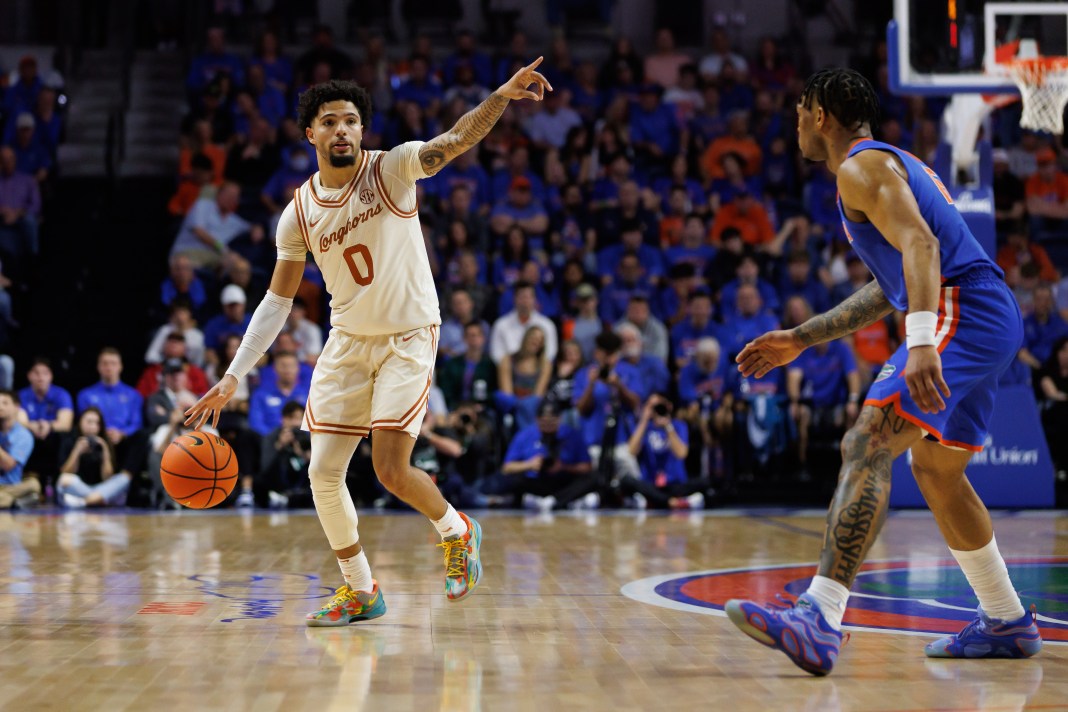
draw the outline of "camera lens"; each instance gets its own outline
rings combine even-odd
[[[657,403],[653,408],[653,412],[658,416],[663,417],[668,415],[669,413],[668,407],[662,403]]]
[[[610,367],[606,365],[603,365],[600,370],[599,375],[599,379],[605,380],[609,377],[610,373]]]

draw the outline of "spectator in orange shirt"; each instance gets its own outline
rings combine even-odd
[[[168,203],[168,210],[171,215],[184,217],[195,202],[201,198],[215,199],[215,187],[213,183],[214,164],[205,154],[198,152],[190,158],[190,177],[180,182],[177,190]]]
[[[714,140],[701,157],[701,168],[706,182],[715,179],[723,179],[725,175],[721,160],[724,154],[736,153],[743,162],[743,172],[747,177],[756,175],[761,171],[762,151],[758,143],[750,134],[748,128],[749,113],[744,110],[736,110],[730,114],[728,122],[728,133]]]
[[[1021,267],[1026,264],[1032,262],[1036,264],[1039,270],[1040,280],[1047,282],[1055,282],[1059,280],[1060,275],[1045,249],[1040,245],[1030,242],[1025,224],[1017,221],[1007,233],[1007,243],[998,251],[996,259],[998,265],[1004,270],[1006,282],[1012,288],[1019,284]]]
[[[712,243],[719,247],[724,229],[735,228],[740,232],[743,240],[746,244],[760,248],[773,242],[775,233],[765,208],[748,190],[737,192],[734,200],[721,208],[715,217],[712,228]]]
[[[1065,231],[1068,227],[1068,175],[1060,171],[1056,163],[1056,155],[1053,150],[1047,147],[1040,150],[1036,155],[1038,170],[1027,180],[1025,191],[1028,211],[1032,217],[1032,231],[1048,230],[1053,231]]]
[[[677,246],[681,243],[682,235],[685,221],[690,209],[688,191],[684,186],[674,186],[669,193],[668,210],[660,217],[659,228],[660,246],[664,249]]]

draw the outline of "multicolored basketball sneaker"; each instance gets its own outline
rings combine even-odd
[[[306,616],[306,625],[310,627],[325,627],[344,626],[354,622],[370,620],[384,615],[387,609],[377,581],[373,581],[373,591],[354,591],[346,584],[336,589],[334,598],[321,609]]]
[[[821,676],[830,673],[836,661],[842,641],[842,634],[831,627],[824,618],[816,602],[803,593],[792,606],[772,604],[761,606],[750,601],[731,600],[726,603],[725,610],[730,620],[741,630],[755,640],[767,646],[781,650],[800,668],[814,675]]]
[[[1042,642],[1036,623],[1037,616],[1034,606],[1020,618],[1013,621],[1001,621],[989,617],[980,606],[977,610],[976,618],[956,634],[941,638],[925,646],[925,655],[934,658],[1025,658],[1033,656],[1041,650]]]
[[[444,561],[446,569],[445,585],[447,597],[451,600],[460,600],[476,588],[480,581],[482,570],[479,550],[482,540],[482,531],[479,523],[460,512],[459,516],[468,524],[468,530],[464,535],[451,537],[437,545],[444,549]]]

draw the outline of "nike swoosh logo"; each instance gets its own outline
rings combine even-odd
[[[417,333],[415,334],[411,334],[410,336],[402,338],[402,342],[407,342],[419,334]]]
[[[324,218],[320,217],[319,220],[313,222],[309,221],[309,228],[313,228]]]

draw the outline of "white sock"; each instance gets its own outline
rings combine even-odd
[[[450,503],[448,504],[446,512],[440,520],[431,520],[443,539],[453,536],[461,536],[468,531],[468,525]]]
[[[818,605],[825,619],[832,628],[838,632],[841,628],[842,620],[850,593],[848,588],[831,578],[817,575],[812,580],[806,592]]]
[[[368,561],[364,550],[362,548],[359,553],[346,559],[339,558],[338,562],[346,583],[352,590],[370,592],[373,588],[372,576]]]
[[[1025,612],[1018,595],[1009,578],[1006,565],[997,547],[995,537],[985,546],[975,551],[959,551],[950,549],[974,591],[984,611],[989,617],[1004,621],[1018,620]]]

